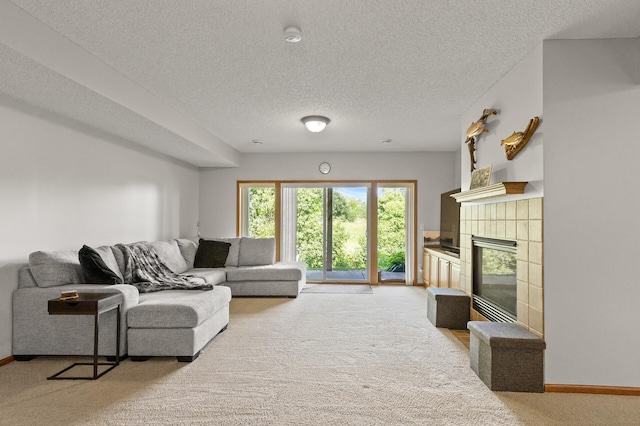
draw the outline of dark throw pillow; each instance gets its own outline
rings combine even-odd
[[[89,246],[83,245],[78,254],[79,259],[85,279],[87,283],[98,284],[122,284],[123,280],[107,266],[99,254]]]
[[[231,244],[226,242],[200,239],[198,249],[197,249],[194,261],[194,268],[217,268],[224,267],[225,265]]]

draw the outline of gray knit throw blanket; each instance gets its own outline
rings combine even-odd
[[[155,249],[148,242],[139,242],[130,244],[118,244],[117,246],[123,253],[125,260],[124,283],[133,285],[142,293],[155,292],[165,290],[211,290],[214,285],[205,283],[204,279],[195,276],[181,275],[174,273],[159,257]]]

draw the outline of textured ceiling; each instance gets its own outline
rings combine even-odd
[[[0,0],[0,26],[20,18],[38,30],[27,32],[23,23],[0,38],[0,92],[90,125],[199,166],[227,166],[237,163],[237,152],[335,152],[442,151],[459,149],[460,115],[542,40],[552,38],[634,38],[640,36],[640,0],[467,0],[463,1],[409,0],[213,0],[191,1],[132,0],[128,1],[44,0]],[[63,59],[66,50],[85,57],[94,67],[74,67],[74,63],[44,56],[21,42],[38,34],[54,43]],[[320,114],[332,119],[326,130],[318,135],[307,132],[299,121],[302,116]],[[293,23],[303,31],[303,40],[296,44],[284,43],[283,29]],[[98,67],[110,84],[91,78]],[[136,90],[122,90],[118,82],[135,85]],[[261,146],[252,143],[253,138],[265,141]],[[387,138],[394,140],[390,145],[378,142]],[[46,35],[53,30],[60,40]]]

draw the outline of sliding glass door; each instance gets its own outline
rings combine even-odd
[[[321,186],[306,186],[296,188],[296,248],[298,259],[307,263],[307,280],[311,282],[323,282],[338,281],[342,282],[361,281],[368,281],[367,231],[368,227],[367,211],[368,186],[351,186],[323,185]]]

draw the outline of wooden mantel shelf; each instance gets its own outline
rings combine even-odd
[[[497,197],[506,195],[519,194],[523,194],[526,186],[528,182],[502,182],[491,185],[457,193],[451,195],[458,203],[478,200],[481,199]]]

